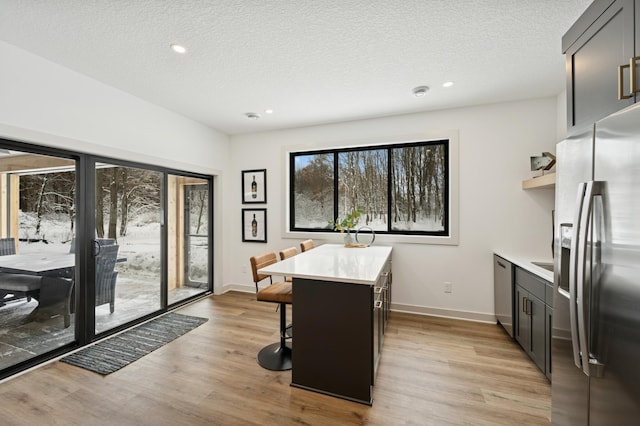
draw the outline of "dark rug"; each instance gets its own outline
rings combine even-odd
[[[62,358],[61,361],[74,365],[105,375],[112,373],[157,349],[206,322],[209,319],[184,315],[171,312],[141,325]]]

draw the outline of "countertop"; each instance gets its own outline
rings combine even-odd
[[[260,269],[259,273],[264,274],[338,282],[375,285],[385,265],[391,254],[392,247],[384,246],[372,246],[364,248],[347,248],[340,244],[324,244],[313,249]]]
[[[527,256],[499,251],[494,251],[495,254],[523,269],[526,270],[547,281],[553,283],[554,279],[554,273],[543,268],[533,264],[532,262],[538,262],[553,263],[553,259],[547,259]]]

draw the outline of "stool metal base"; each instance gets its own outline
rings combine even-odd
[[[284,347],[281,347],[281,342],[276,342],[265,347],[258,353],[257,358],[259,365],[266,369],[274,371],[284,371],[292,369],[292,351],[291,346],[288,342]]]

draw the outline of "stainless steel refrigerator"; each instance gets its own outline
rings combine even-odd
[[[640,425],[640,106],[635,106],[597,122],[593,129],[559,143],[557,149],[556,201],[554,239],[554,306],[552,322],[552,425]]]

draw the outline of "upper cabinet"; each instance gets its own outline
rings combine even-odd
[[[595,0],[562,39],[562,47],[566,57],[567,83],[567,134],[573,134],[614,112],[624,108],[640,100],[640,79],[635,71],[640,64],[640,0]]]

